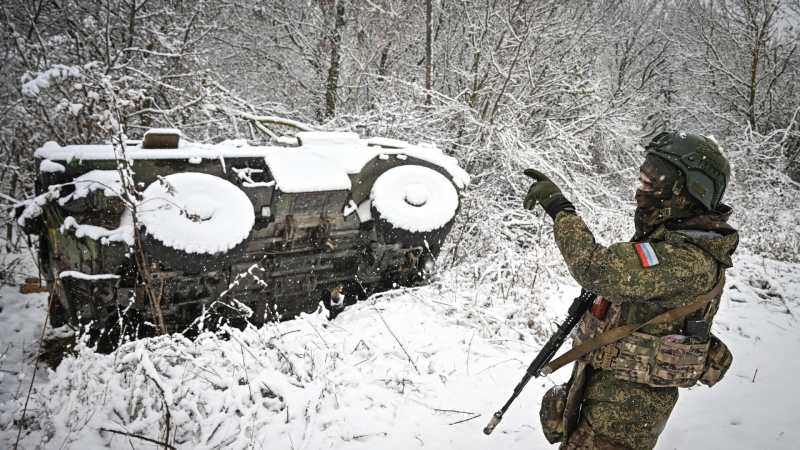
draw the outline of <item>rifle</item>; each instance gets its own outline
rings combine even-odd
[[[544,366],[550,362],[571,332],[580,321],[585,313],[592,305],[597,296],[584,290],[575,298],[568,311],[568,316],[563,323],[559,325],[557,330],[551,337],[530,365],[522,379],[514,389],[512,396],[501,409],[495,413],[487,426],[483,430],[484,434],[490,435],[502,419],[506,411],[532,378],[548,375],[551,371]]]

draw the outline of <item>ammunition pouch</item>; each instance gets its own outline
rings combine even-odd
[[[698,336],[656,336],[638,332],[634,332],[614,342],[607,344],[583,357],[593,368],[613,372],[616,378],[644,384],[653,387],[690,387],[695,385],[698,381],[710,387],[722,379],[732,363],[732,355],[725,344],[710,332],[708,342],[703,343]],[[575,331],[573,337],[573,346],[578,346],[611,329],[616,328],[617,317],[612,317],[608,320],[600,320],[587,311]]]
[[[552,444],[560,442],[564,439],[565,429],[565,413],[568,389],[566,384],[552,386],[545,394],[542,399],[540,411],[540,419],[543,432],[547,440]]]
[[[604,329],[607,321],[602,321],[593,315],[591,311],[587,311],[584,315],[578,326],[576,328],[573,335],[573,347],[576,347],[583,343],[588,341],[593,337]]]
[[[696,337],[674,335],[664,336],[655,336],[638,332],[634,332],[618,341],[600,348],[591,358],[590,364],[597,369],[609,370],[614,373],[615,378],[645,384],[652,387],[693,387],[703,374],[709,350],[710,342],[703,343]]]
[[[699,381],[707,386],[711,387],[721,380],[731,365],[733,360],[732,354],[724,343],[718,338],[712,334],[710,334],[708,354],[703,372],[700,377]]]
[[[696,336],[682,336],[678,335],[658,336],[635,332],[617,341],[606,345],[587,355],[588,363],[595,369],[612,371],[617,379],[641,383],[653,387],[693,387],[698,381],[710,387],[722,379],[731,365],[733,358],[729,348],[717,337],[709,332],[709,341],[704,343]],[[582,321],[573,338],[576,346],[594,337],[603,323],[589,314]]]

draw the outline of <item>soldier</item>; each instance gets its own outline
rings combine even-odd
[[[715,141],[700,135],[673,131],[659,134],[646,146],[645,160],[640,169],[641,186],[636,190],[635,235],[632,241],[604,247],[596,242],[591,232],[556,185],[540,172],[530,169],[525,173],[536,180],[527,194],[524,205],[529,210],[539,203],[554,220],[554,237],[571,274],[582,287],[610,302],[605,313],[598,306],[585,315],[573,339],[573,347],[624,325],[645,323],[657,316],[706,296],[708,302],[688,315],[665,323],[645,325],[637,331],[579,358],[568,385],[555,387],[543,398],[542,419],[544,431],[551,443],[562,441],[560,449],[648,450],[654,447],[678,398],[678,387],[694,386],[698,380],[710,386],[722,378],[732,360],[729,350],[707,330],[718,308],[724,281],[724,270],[732,266],[731,257],[738,243],[738,234],[727,222],[732,208],[720,203],[730,175],[730,167]]]

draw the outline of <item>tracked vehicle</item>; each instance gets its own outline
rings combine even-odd
[[[470,181],[466,172],[434,146],[416,145],[389,139],[361,139],[354,133],[302,132],[276,146],[253,146],[240,139],[212,145],[189,142],[181,138],[178,130],[152,129],[141,140],[117,145],[60,146],[51,142],[34,152],[39,168],[36,185],[37,197],[18,211],[18,221],[25,232],[38,236],[41,271],[49,287],[55,286],[57,301],[52,315],[54,324],[91,325],[95,329],[105,329],[123,315],[140,317],[145,324],[153,316],[146,290],[146,276],[159,299],[167,331],[180,331],[207,311],[210,320],[232,319],[260,325],[266,321],[291,319],[300,313],[316,311],[321,303],[335,312],[362,294],[411,284],[433,266],[442,241],[452,227],[459,204],[459,194]],[[146,255],[149,273],[141,273],[133,256],[140,248]],[[130,164],[130,171],[121,170],[123,160]],[[134,226],[140,230],[138,243],[134,238]]]

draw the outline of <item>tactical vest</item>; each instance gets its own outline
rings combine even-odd
[[[732,363],[732,355],[723,342],[710,332],[708,341],[704,342],[697,336],[688,336],[681,334],[670,334],[662,336],[653,335],[637,331],[587,354],[581,358],[596,369],[612,371],[617,379],[641,383],[653,387],[692,387],[699,381],[711,387],[721,379]],[[604,320],[600,320],[588,310],[573,335],[573,348],[589,340],[621,325],[622,305],[611,304]],[[710,324],[719,307],[722,291],[705,308],[691,315],[702,318]]]

